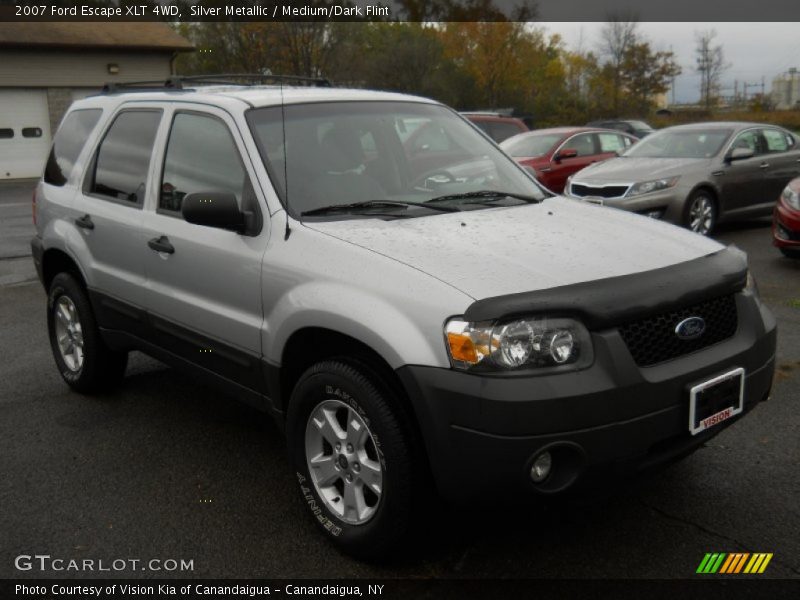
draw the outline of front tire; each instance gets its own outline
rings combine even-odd
[[[716,225],[717,219],[717,211],[716,200],[710,192],[704,189],[700,189],[693,192],[689,197],[686,203],[684,211],[684,226],[692,231],[701,235],[708,236],[712,233]]]
[[[413,502],[419,486],[419,465],[414,453],[406,415],[396,395],[369,367],[361,363],[338,359],[321,362],[304,372],[293,391],[287,417],[287,432],[289,453],[296,475],[302,500],[325,536],[343,551],[363,559],[380,559],[398,548],[410,529]]]
[[[71,274],[60,273],[53,278],[48,295],[47,317],[49,338],[56,364],[62,377],[71,388],[82,393],[93,393],[109,389],[118,383],[124,375],[128,356],[127,352],[116,352],[109,349],[102,340],[89,300],[83,288]]]

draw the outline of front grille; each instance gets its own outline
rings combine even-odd
[[[728,295],[688,307],[660,314],[627,324],[619,328],[620,333],[638,366],[649,366],[676,358],[705,348],[731,337],[736,331],[738,323],[735,299],[733,295]],[[705,330],[701,336],[692,340],[685,340],[678,337],[675,332],[676,326],[685,319],[694,316],[701,317],[705,322]]]
[[[621,185],[612,185],[600,187],[590,186],[581,184],[573,183],[570,188],[572,195],[579,197],[585,197],[589,196],[593,197],[610,198],[617,198],[623,196],[627,191],[629,186]]]

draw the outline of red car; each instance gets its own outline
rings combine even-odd
[[[789,182],[780,197],[774,210],[773,219],[773,244],[780,249],[782,253],[788,257],[800,258],[800,177]]]
[[[502,113],[474,112],[462,112],[461,114],[490,136],[498,144],[507,139],[519,133],[529,131],[529,129],[522,120]]]
[[[603,161],[613,157],[625,150],[638,141],[635,137],[619,131],[591,128],[563,128],[542,129],[516,135],[502,142],[500,146],[518,162],[535,170],[537,178],[542,184],[555,193],[562,193],[568,177],[592,163]]]

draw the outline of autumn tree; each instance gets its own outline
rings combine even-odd
[[[633,14],[628,12],[610,14],[610,18],[601,31],[599,49],[600,54],[606,61],[605,70],[611,77],[611,108],[614,116],[619,116],[620,110],[620,101],[623,94],[622,88],[624,61],[630,49],[638,41],[638,24]]]
[[[621,65],[620,82],[627,100],[627,109],[635,114],[645,115],[652,109],[653,101],[655,96],[666,93],[669,89],[672,78],[681,73],[681,67],[675,62],[673,53],[664,51],[653,51],[648,42],[635,42],[626,49]]]
[[[730,66],[725,60],[722,46],[713,44],[716,36],[716,31],[712,29],[696,33],[696,47],[695,51],[697,63],[696,70],[701,76],[700,90],[701,94],[701,102],[708,111],[718,100],[721,76]]]

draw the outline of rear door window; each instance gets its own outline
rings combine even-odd
[[[597,134],[600,146],[600,153],[610,153],[624,150],[627,146],[625,143],[626,137],[612,133],[600,133]]]
[[[52,148],[45,167],[44,182],[58,186],[63,186],[66,182],[78,157],[95,127],[102,113],[102,109],[86,109],[73,111],[67,115],[55,136]]]
[[[767,151],[770,153],[777,153],[789,151],[791,145],[790,141],[785,133],[776,129],[766,128],[762,131],[767,147]]]
[[[155,137],[162,115],[161,110],[126,110],[118,115],[108,130],[95,156],[94,173],[89,189],[90,194],[140,206],[143,202],[149,168]]]

